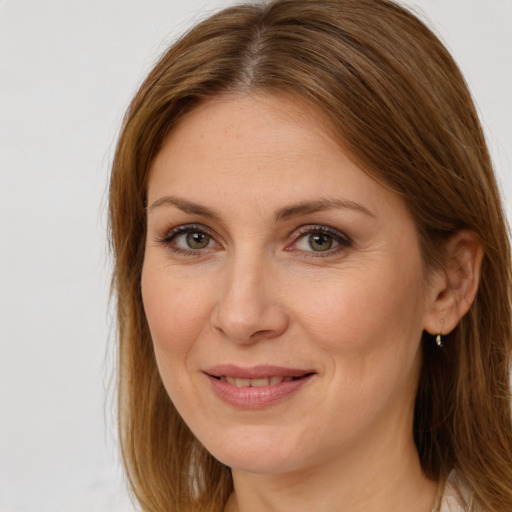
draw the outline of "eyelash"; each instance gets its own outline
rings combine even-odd
[[[299,241],[307,236],[322,235],[326,235],[339,245],[324,251],[315,251],[311,250],[307,251],[303,251],[305,256],[309,258],[319,258],[332,256],[352,246],[353,244],[352,240],[346,235],[339,231],[330,227],[321,225],[307,225],[309,226],[304,226],[298,229],[295,236],[295,241],[293,242],[293,246],[297,245]],[[287,248],[286,251],[301,251],[301,249],[291,248]]]
[[[179,235],[186,234],[194,234],[192,233],[204,234],[214,240],[213,236],[203,225],[190,224],[175,227],[168,231],[162,236],[156,237],[156,242],[163,245],[171,250],[175,253],[186,256],[202,256],[207,248],[203,249],[186,249],[176,246],[173,242]]]
[[[346,235],[330,227],[321,225],[309,225],[299,228],[295,235],[295,238],[291,248],[289,245],[285,250],[290,252],[295,251],[300,251],[304,253],[305,257],[314,258],[328,257],[336,254],[353,245],[352,240]],[[175,253],[185,256],[203,256],[207,250],[212,248],[207,247],[200,249],[186,249],[179,247],[173,243],[179,235],[196,233],[208,236],[218,246],[211,232],[202,225],[190,224],[175,227],[170,230],[166,231],[164,235],[156,237],[155,242],[163,245],[171,250]],[[326,235],[339,245],[325,251],[303,250],[295,248],[298,242],[307,236],[322,235]]]

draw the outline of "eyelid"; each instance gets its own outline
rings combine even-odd
[[[172,243],[175,238],[180,235],[193,232],[202,233],[209,236],[214,241],[217,246],[222,245],[218,242],[216,237],[209,228],[201,224],[184,224],[165,229],[155,235],[154,239],[157,244],[163,245],[178,254],[191,255],[201,255],[211,251],[214,248],[208,247],[201,249],[186,249],[178,247]]]
[[[285,247],[285,251],[295,251],[303,253],[311,257],[325,257],[334,255],[352,246],[353,242],[349,236],[337,229],[324,225],[303,225],[293,231],[289,236],[293,241]],[[184,224],[163,230],[154,237],[155,242],[164,246],[178,254],[198,256],[206,254],[222,246],[217,240],[217,235],[212,232],[209,228],[201,224],[191,223],[193,224]],[[175,238],[179,235],[192,232],[203,233],[209,236],[218,247],[207,247],[200,249],[186,249],[178,246],[172,243]],[[333,238],[337,243],[335,247],[325,251],[303,250],[296,247],[297,242],[306,235],[316,234],[315,233],[325,234]]]
[[[291,251],[301,251],[310,255],[315,255],[312,257],[323,257],[336,254],[353,245],[352,239],[344,233],[332,227],[323,225],[304,225],[292,232],[293,240],[292,244],[287,247],[286,250]],[[315,234],[316,233],[325,234],[331,236],[338,244],[335,248],[324,251],[304,251],[301,249],[294,248],[298,241],[307,235]]]
[[[170,240],[177,235],[186,232],[193,232],[195,231],[207,234],[213,236],[210,230],[206,226],[199,224],[192,223],[190,224],[182,224],[168,228],[163,229],[158,231],[155,236],[155,240],[164,242]]]

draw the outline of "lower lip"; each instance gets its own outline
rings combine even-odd
[[[304,377],[290,381],[284,381],[280,383],[261,387],[240,387],[236,386],[217,378],[207,375],[213,389],[219,398],[225,402],[233,406],[245,409],[261,409],[272,405],[298,392],[304,385],[310,381],[314,374],[311,374]]]

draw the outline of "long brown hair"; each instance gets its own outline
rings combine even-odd
[[[244,5],[226,9],[196,26],[165,53],[142,85],[127,111],[114,159],[110,189],[111,242],[115,260],[113,288],[117,300],[119,352],[119,424],[124,462],[130,483],[144,511],[221,510],[233,487],[230,472],[204,449],[182,421],[166,393],[159,376],[141,298],[140,282],[145,240],[145,194],[149,167],[167,134],[182,117],[210,97],[230,93],[286,93],[307,101],[328,118],[342,145],[366,172],[402,196],[417,225],[426,268],[442,266],[442,243],[462,227],[475,231],[485,249],[479,290],[470,310],[439,350],[425,333],[423,366],[415,406],[414,435],[423,470],[430,479],[443,481],[454,468],[473,487],[477,501],[489,512],[512,510],[512,434],[509,380],[511,348],[511,275],[508,233],[486,144],[470,94],[458,67],[435,35],[411,13],[388,0],[277,0],[265,5]]]

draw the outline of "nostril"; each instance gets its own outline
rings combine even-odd
[[[278,337],[285,331],[288,325],[288,316],[286,310],[281,304],[277,304],[273,301],[274,295],[267,296],[263,291],[252,286],[246,288],[243,294],[240,288],[220,297],[212,312],[211,318],[212,326],[216,332],[236,343],[247,344]]]

